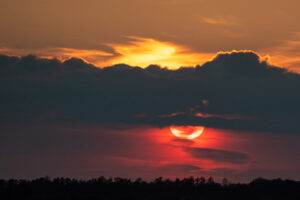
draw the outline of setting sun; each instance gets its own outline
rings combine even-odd
[[[190,139],[190,140],[194,139],[198,137],[203,133],[204,129],[204,127],[200,126],[170,126],[170,130],[173,135],[180,138],[186,139]]]

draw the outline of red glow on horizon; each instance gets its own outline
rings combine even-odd
[[[117,128],[111,129],[111,127],[105,128],[91,127],[88,129],[76,127],[76,131],[81,133],[95,136],[99,135],[102,139],[98,141],[99,145],[96,149],[97,153],[89,158],[91,167],[97,169],[97,168],[105,170],[110,175],[114,175],[116,170],[120,176],[137,176],[150,177],[161,176],[165,177],[196,176],[204,172],[213,171],[218,168],[227,168],[241,170],[248,166],[245,164],[239,164],[227,162],[212,156],[211,158],[207,156],[203,156],[191,153],[191,150],[215,151],[237,151],[242,147],[238,146],[240,139],[228,131],[206,127],[201,136],[193,139],[182,138],[174,136],[169,127],[160,128],[145,126],[136,126],[130,127],[123,126],[123,128]],[[186,129],[188,135],[199,127],[193,127],[180,127]],[[103,162],[111,163],[103,167]],[[140,171],[136,172],[133,168]],[[106,144],[110,144],[108,147]]]

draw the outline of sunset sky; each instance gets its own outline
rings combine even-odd
[[[101,176],[114,177],[144,178],[148,180],[161,176],[170,178],[193,176],[212,176],[219,180],[224,177],[235,182],[247,182],[257,177],[300,179],[300,20],[300,0],[151,0],[0,0],[0,178],[34,178],[47,175],[53,177],[62,176],[78,178],[89,178]]]

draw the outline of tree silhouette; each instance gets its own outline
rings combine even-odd
[[[207,180],[203,177],[191,177],[172,180],[161,177],[157,178],[153,181],[148,182],[139,178],[134,181],[130,179],[118,177],[112,179],[103,177],[87,180],[79,180],[60,177],[52,179],[49,177],[43,177],[33,180],[18,180],[14,179],[6,180],[0,180],[0,199],[52,199],[96,199],[113,200],[117,199],[144,200],[156,199],[159,200],[172,199],[176,200],[213,199],[228,199],[232,200],[239,199],[247,200],[258,199],[287,200],[294,199],[300,199],[300,181],[284,180],[279,179],[269,180],[261,178],[256,179],[248,184],[231,183],[224,177],[222,184],[216,183],[211,176]]]

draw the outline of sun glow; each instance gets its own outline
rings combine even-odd
[[[200,136],[203,132],[204,131],[204,127],[200,126],[170,126],[170,130],[173,135],[180,138],[187,139],[191,140],[196,138]]]
[[[198,64],[201,64],[208,60],[212,55],[210,54],[206,54],[194,53],[189,49],[182,46],[178,45],[168,42],[164,42],[149,38],[129,37],[132,40],[126,44],[106,44],[110,47],[119,55],[110,61],[112,64],[125,63],[130,65],[134,65],[143,67],[147,67],[151,64],[156,64],[173,69],[175,69],[184,66],[194,66]]]
[[[126,41],[119,43],[108,43],[100,44],[111,50],[91,49],[82,49],[53,47],[30,49],[4,48],[0,48],[0,54],[3,54],[11,56],[20,56],[35,55],[41,58],[51,59],[55,58],[63,62],[71,58],[77,58],[101,68],[111,66],[117,64],[127,64],[133,66],[137,66],[145,68],[152,64],[159,65],[162,67],[175,70],[181,67],[194,67],[197,65],[201,65],[216,58],[220,54],[228,54],[237,52],[241,52],[245,53],[250,52],[258,55],[260,59],[260,62],[265,61],[272,65],[285,66],[285,67],[294,71],[299,71],[297,67],[292,68],[292,64],[300,63],[299,54],[295,53],[294,51],[300,48],[300,42],[296,41],[288,42],[281,46],[271,49],[267,49],[263,51],[257,52],[250,50],[242,50],[220,51],[215,53],[199,52],[185,46],[170,42],[157,40],[158,39],[129,36]],[[271,52],[272,56],[268,53]]]
[[[145,68],[152,64],[154,64],[171,69],[177,69],[186,66],[193,67],[199,64],[200,65],[213,58],[215,54],[196,52],[189,48],[174,43],[148,38],[129,36],[128,41],[120,43],[108,43],[102,44],[111,49],[108,53],[106,50],[90,49],[57,48],[29,49],[0,49],[0,53],[17,56],[24,56],[29,54],[33,54],[43,58],[56,58],[62,61],[64,61],[73,57],[81,59],[88,63],[94,64],[99,67],[106,67],[121,63]]]

